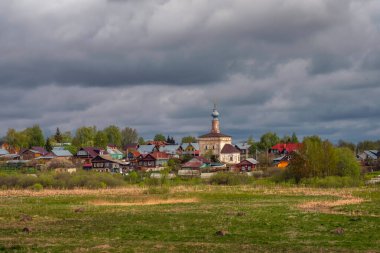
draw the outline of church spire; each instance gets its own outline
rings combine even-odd
[[[213,111],[211,115],[213,117],[212,124],[211,133],[220,133],[219,124],[219,113],[216,108],[216,104],[214,102],[214,106]]]

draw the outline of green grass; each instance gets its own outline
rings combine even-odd
[[[315,196],[301,192],[293,192],[291,187],[281,188],[259,188],[244,186],[197,186],[193,187],[172,188],[162,191],[137,190],[136,193],[126,194],[94,191],[93,194],[50,196],[45,196],[39,192],[34,197],[26,196],[21,192],[17,195],[0,197],[0,251],[11,252],[380,252],[380,188],[359,188],[349,191],[367,201],[361,204],[334,207],[335,211],[345,212],[348,214],[334,214],[315,212],[306,212],[296,208],[298,204],[309,201],[330,200],[338,200],[339,196],[331,196],[332,190],[309,189],[305,192],[320,192]],[[149,199],[173,199],[197,198],[197,203],[186,203],[132,206],[96,206],[88,203],[98,200],[110,202],[137,202]],[[215,236],[216,231],[224,229],[229,233],[225,236]],[[330,232],[341,226],[345,232],[341,235]],[[20,221],[21,214],[29,215],[33,220]],[[24,227],[30,228],[30,233],[21,232]],[[84,212],[74,212],[78,208],[83,208]],[[349,215],[354,210],[357,215]]]

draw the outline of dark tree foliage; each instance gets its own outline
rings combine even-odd
[[[50,141],[50,138],[47,138],[46,140],[45,147],[46,151],[51,152],[53,148]]]
[[[164,135],[159,133],[160,134],[156,134],[154,138],[154,141],[166,141],[166,139]]]
[[[55,141],[58,143],[62,143],[63,141],[63,137],[61,133],[59,127],[58,129],[57,127],[56,132],[54,136]]]
[[[193,136],[186,136],[182,138],[182,143],[193,143],[197,142],[197,139]]]

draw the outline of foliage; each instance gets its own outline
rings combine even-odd
[[[278,137],[276,133],[272,132],[268,132],[264,134],[263,134],[260,139],[260,142],[258,143],[258,147],[260,150],[268,152],[269,149],[276,144],[280,142],[280,138]]]
[[[181,142],[184,143],[193,143],[197,142],[197,138],[193,136],[186,136],[182,138]]]
[[[76,146],[72,145],[68,145],[64,146],[64,149],[69,151],[70,153],[74,155],[78,152],[78,148]]]
[[[226,173],[217,173],[211,177],[209,181],[210,184],[223,185],[232,185],[249,184],[253,182],[254,178],[246,175],[246,174]]]
[[[105,149],[108,143],[108,139],[107,134],[103,131],[97,131],[97,132],[94,139],[94,145],[97,147]]]
[[[374,141],[366,140],[358,143],[357,146],[358,152],[362,152],[366,150],[380,150],[380,140]]]
[[[342,177],[338,176],[327,176],[329,177],[320,178],[316,177],[312,178],[305,178],[300,181],[300,184],[306,186],[325,188],[333,188],[352,187],[357,187],[362,185],[364,183],[358,178],[347,176]]]
[[[59,127],[58,129],[57,127],[56,132],[54,136],[54,140],[58,143],[62,143],[63,141],[63,135],[62,137]]]
[[[166,140],[166,143],[170,144],[174,144],[172,145],[176,144],[176,142],[174,138],[175,137],[172,137],[168,136]]]
[[[139,137],[138,142],[139,145],[145,145],[146,142],[145,141],[143,137]]]
[[[45,147],[46,151],[51,152],[53,148],[50,141],[50,138],[47,138],[46,140]]]
[[[164,135],[160,133],[159,133],[155,135],[154,140],[155,141],[166,141],[166,139]]]
[[[28,136],[29,146],[29,147],[36,146],[44,146],[45,141],[44,136],[41,129],[39,125],[34,125],[31,127],[27,128],[24,130],[26,135]]]
[[[138,140],[138,134],[137,130],[129,127],[125,127],[121,132],[121,143],[123,147],[127,145],[127,144],[136,143]]]
[[[39,191],[43,190],[43,186],[39,183],[37,183],[32,186],[31,187],[32,190]]]
[[[354,143],[343,141],[345,140],[339,140],[337,146],[338,147],[343,148],[347,148],[351,150],[353,152],[357,151],[356,150],[356,145]]]
[[[109,126],[103,130],[107,137],[108,144],[113,144],[119,147],[121,146],[122,135],[121,134],[119,127],[118,127],[114,125],[111,125]]]
[[[96,133],[96,128],[95,126],[91,127],[88,127],[84,126],[79,128],[76,130],[75,136],[72,141],[72,144],[78,148],[80,147],[93,146],[94,144],[94,140]]]
[[[71,189],[76,188],[103,188],[104,186],[112,188],[113,187],[117,187],[125,185],[126,183],[121,175],[117,174],[104,173],[90,172],[79,172],[70,174],[66,173],[45,172],[45,173],[38,174],[35,176],[24,174],[0,174],[0,185],[9,189],[14,188],[18,189],[23,188],[29,188],[36,184],[41,184],[45,188]]]
[[[355,160],[354,155],[349,149],[343,148],[336,148],[327,140],[323,141],[317,136],[305,137],[301,150],[291,154],[290,164],[287,168],[286,173],[287,178],[294,178],[297,183],[303,178],[317,177],[321,178],[329,176],[346,176],[357,177],[359,174],[360,168]]]

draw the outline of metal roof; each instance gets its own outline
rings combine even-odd
[[[71,152],[68,152],[70,151],[63,149],[65,148],[53,148],[52,152],[55,156],[62,157],[70,157],[72,156]]]
[[[4,149],[0,149],[0,155],[6,155],[10,153],[8,151]]]
[[[138,149],[138,151],[142,154],[147,154],[152,152],[154,147],[156,146],[153,145],[140,145]]]

